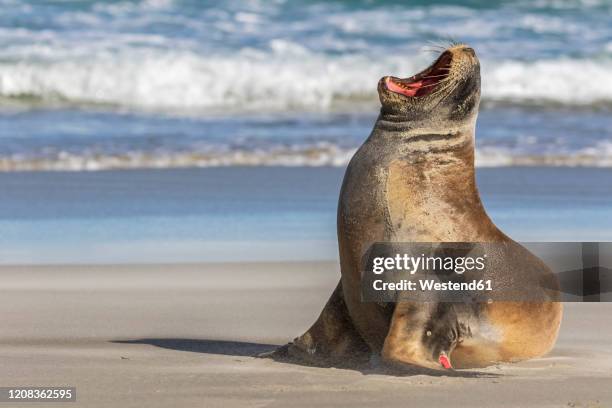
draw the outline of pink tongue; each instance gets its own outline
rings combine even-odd
[[[451,369],[452,367],[452,366],[447,356],[445,355],[440,355],[439,357],[439,361],[442,366],[446,369]]]
[[[386,81],[386,85],[389,90],[393,92],[402,94],[406,96],[411,96],[409,97],[415,96],[417,91],[422,85],[421,81],[414,83],[408,84],[409,88],[410,87],[414,89],[406,89],[396,84],[389,78]]]

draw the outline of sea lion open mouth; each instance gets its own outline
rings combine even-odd
[[[430,94],[447,78],[451,68],[451,63],[453,58],[451,52],[445,51],[432,65],[419,73],[407,78],[400,78],[388,76],[384,78],[384,84],[389,91],[408,97],[422,97]]]

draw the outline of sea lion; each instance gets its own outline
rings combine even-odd
[[[474,165],[474,135],[480,97],[480,65],[474,49],[461,44],[447,48],[429,68],[408,78],[384,77],[378,83],[381,112],[370,135],[351,160],[346,171],[339,198],[337,225],[341,271],[341,279],[318,319],[306,333],[275,352],[271,356],[291,356],[313,364],[337,364],[368,357],[372,353],[379,353],[387,363],[437,369],[487,366],[499,362],[515,361],[543,355],[554,346],[562,316],[562,304],[546,293],[541,293],[543,302],[492,302],[473,304],[433,302],[403,302],[387,304],[362,301],[360,284],[365,252],[376,242],[473,242],[500,243],[513,247],[515,263],[507,257],[498,259],[493,278],[512,279],[550,278],[552,274],[545,264],[498,229],[486,213],[477,190]]]

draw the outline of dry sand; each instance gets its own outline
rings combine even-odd
[[[476,371],[458,371],[455,376],[433,376],[420,374],[392,375],[375,366],[357,370],[308,367],[252,358],[253,353],[269,350],[301,333],[313,322],[339,277],[336,265],[329,263],[277,263],[261,264],[74,266],[0,267],[2,327],[0,345],[0,386],[77,386],[77,402],[65,406],[110,407],[310,407],[314,406],[441,407],[612,407],[612,304],[567,304],[558,345],[548,357],[516,364],[505,364]],[[46,406],[32,403],[21,406]]]

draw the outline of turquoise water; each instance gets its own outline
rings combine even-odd
[[[76,1],[0,0],[0,170],[77,170],[113,168],[266,165],[303,166],[343,166],[369,131],[378,108],[375,84],[382,75],[409,76],[434,60],[438,43],[445,46],[450,38],[472,44],[482,61],[483,105],[479,127],[478,162],[479,166],[554,165],[612,166],[612,2],[599,0],[477,1],[402,2],[398,1],[192,1],[186,0]]]

